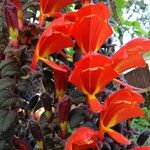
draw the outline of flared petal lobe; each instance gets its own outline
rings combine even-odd
[[[74,45],[74,44],[71,38],[68,33],[71,27],[72,27],[72,23],[64,20],[64,18],[60,18],[58,19],[48,26],[42,34],[37,44],[32,60],[32,69],[36,69],[35,68],[37,64],[38,60],[40,60],[44,62],[51,67],[58,70],[64,71],[66,70],[62,68],[52,61],[47,59],[48,56],[56,52],[58,52],[63,49],[69,47],[73,47]]]
[[[111,129],[110,128],[122,122],[131,118],[142,116],[144,115],[144,113],[141,109],[139,105],[139,103],[143,102],[143,100],[144,100],[142,96],[128,89],[124,89],[117,92],[116,92],[106,99],[104,105],[104,109],[101,113],[101,117],[99,129],[99,136],[102,140],[105,132],[109,134],[113,139],[122,144],[130,144],[130,142],[124,137],[122,135]]]
[[[77,42],[83,53],[95,52],[99,50],[99,49],[106,40],[112,34],[112,30],[110,24],[109,26],[108,20],[110,16],[110,13],[108,8],[105,4],[101,3],[100,4],[94,5],[89,5],[80,9],[77,13],[76,16],[76,20],[73,27],[72,34],[75,39]]]
[[[89,148],[96,148],[96,150],[100,150],[99,149],[96,143],[97,134],[98,133],[93,130],[89,128],[85,127],[81,127],[77,129],[76,129],[68,140],[65,147],[65,150],[87,150]]]
[[[100,92],[100,90],[106,86],[112,79],[118,76],[118,74],[113,70],[111,66],[113,62],[112,63],[111,59],[103,55],[97,54],[91,54],[84,57],[79,61],[75,64],[75,67],[69,79],[69,81],[77,87],[86,95],[89,102],[89,105],[91,105],[91,110],[96,110],[92,107],[97,104],[96,99],[95,95]],[[109,77],[108,74],[111,74]],[[96,104],[94,104],[95,102]]]
[[[121,73],[126,70],[128,69],[140,67],[144,67],[146,64],[143,57],[143,52],[147,52],[150,51],[150,41],[149,39],[141,38],[137,38],[132,40],[126,44],[112,56],[112,58],[114,61],[114,66],[115,70],[119,73]]]
[[[39,22],[40,26],[43,26],[44,22],[46,18],[47,17],[60,16],[59,11],[66,6],[72,3],[74,3],[74,1],[72,0],[40,0],[40,15]]]

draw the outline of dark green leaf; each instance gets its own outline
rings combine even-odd
[[[12,127],[16,121],[17,117],[17,113],[15,111],[11,110],[0,110],[0,119],[1,117],[0,122],[0,132],[7,132],[11,127],[12,129]]]

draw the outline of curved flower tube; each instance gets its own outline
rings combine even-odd
[[[72,22],[66,21],[64,16],[62,16],[54,21],[53,23],[48,26],[42,34],[36,46],[34,54],[32,59],[32,63],[31,68],[34,69],[35,69],[38,61],[40,60],[42,61],[51,67],[57,70],[63,71],[67,71],[66,70],[55,63],[53,61],[46,59],[48,56],[56,52],[58,52],[63,49],[69,47],[73,47],[74,45],[74,44],[71,38],[68,33],[70,30],[72,26]]]
[[[122,47],[112,56],[112,60],[114,61],[114,66],[115,70],[119,73],[121,73],[126,70],[128,69],[140,67],[144,67],[146,64],[143,57],[143,52],[147,52],[150,51],[150,40],[145,38],[138,38],[134,39],[129,42]]]
[[[103,88],[114,78],[118,76],[118,74],[113,69],[111,65],[112,65],[113,61],[109,58],[103,55],[93,53],[84,57],[79,61],[75,64],[75,67],[71,74],[69,78],[69,81],[81,90],[87,97],[89,106],[90,106],[91,111],[96,112],[100,112],[102,108],[102,106],[98,100],[97,99],[95,95],[99,93],[101,90]]]
[[[74,1],[72,0],[40,0],[40,15],[39,22],[40,26],[43,26],[44,22],[46,18],[47,17],[56,16],[60,16],[61,14],[59,12],[61,9],[68,5],[72,3],[74,3]]]
[[[77,129],[76,129],[69,139],[68,140],[65,147],[65,150],[87,150],[89,148],[96,148],[96,150],[99,150],[99,148],[96,142],[97,134],[98,133],[93,130],[89,128],[85,127],[81,127]]]
[[[141,109],[139,105],[139,103],[143,102],[144,100],[144,98],[140,95],[134,92],[129,89],[123,89],[121,90],[116,92],[106,99],[104,104],[103,106],[103,110],[101,113],[101,117],[99,127],[99,138],[102,140],[104,136],[105,132],[115,140],[119,143],[124,144],[130,144],[130,141],[122,135],[119,133],[110,128],[122,122],[131,118],[142,116],[144,115],[144,113]]]
[[[100,4],[92,5],[88,5],[80,9],[76,14],[76,18],[72,32],[73,37],[74,37],[77,42],[83,53],[95,52],[99,50],[99,49],[106,40],[112,33],[112,31],[111,27],[108,22],[108,20],[110,16],[110,12],[107,6],[108,5],[106,5],[102,3],[98,3]]]
[[[60,65],[61,67],[66,69],[66,72],[61,71],[53,69],[55,70],[53,70],[54,72],[54,82],[56,93],[56,99],[58,99],[58,101],[61,101],[65,94],[65,89],[66,91],[69,76],[71,72],[71,69],[67,66],[63,64]]]

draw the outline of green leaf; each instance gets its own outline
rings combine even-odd
[[[16,103],[18,98],[14,97],[10,98],[6,100],[5,99],[2,103],[1,101],[0,108],[4,108],[9,107]]]
[[[125,6],[125,0],[114,0],[115,2],[118,15],[122,15],[122,10]]]
[[[2,78],[4,79],[0,79],[0,91],[13,86],[15,85],[13,80],[9,78]]]
[[[12,127],[14,124],[15,122],[16,124],[17,114],[15,111],[11,110],[0,110],[0,132],[7,132],[11,127],[12,129]]]

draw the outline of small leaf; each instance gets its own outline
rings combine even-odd
[[[137,140],[137,144],[140,146],[144,145],[144,144],[148,139],[150,136],[150,130],[146,130],[142,132],[139,136]]]
[[[2,67],[4,67],[9,64],[11,64],[16,61],[13,59],[6,59],[0,63],[0,70],[4,68]]]
[[[8,142],[7,144],[6,141],[0,140],[0,149],[2,150],[6,150],[10,149]]]
[[[12,129],[12,127],[14,124],[15,122],[16,124],[17,114],[15,111],[11,110],[0,110],[0,119],[1,117],[0,122],[0,132],[7,132],[11,127]]]
[[[76,108],[72,110],[69,117],[70,117],[69,122],[71,129],[72,129],[79,126],[81,122],[83,122],[87,120],[88,118],[88,117],[86,112],[87,111],[82,108]]]
[[[39,95],[34,95],[36,96],[33,96],[29,102],[28,108],[28,112],[30,115],[30,113],[37,103],[39,99]]]
[[[0,105],[2,105],[6,100],[7,102],[7,99],[11,98],[13,96],[10,92],[9,90],[3,90],[1,91],[0,92]]]
[[[10,87],[14,86],[14,81],[12,79],[8,78],[2,78],[4,79],[0,79],[0,91]]]
[[[2,101],[4,102],[0,104],[0,108],[10,107],[12,105],[16,102],[18,98],[14,97],[8,99],[4,101]]]
[[[1,77],[12,76],[16,75],[18,72],[17,67],[13,64],[12,64],[5,66],[1,71]]]

